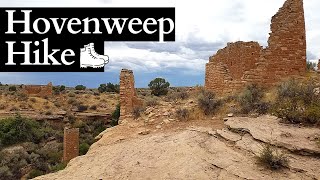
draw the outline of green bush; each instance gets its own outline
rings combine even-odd
[[[273,110],[275,115],[280,118],[287,122],[296,124],[297,123],[312,124],[316,124],[320,122],[320,103],[319,96],[314,93],[315,86],[313,82],[311,81],[307,83],[300,82],[296,80],[292,79],[282,83],[278,88],[276,101],[273,106]]]
[[[120,105],[119,103],[116,107],[116,108],[112,114],[112,121],[111,125],[114,126],[118,125],[118,123],[120,116]]]
[[[268,107],[266,103],[262,102],[262,100],[264,93],[261,87],[260,87],[256,84],[250,84],[241,92],[238,98],[238,101],[240,105],[241,109],[241,113],[247,114],[251,112],[256,112],[260,109],[263,114],[267,112],[268,111]]]
[[[120,92],[120,88],[119,84],[113,84],[109,82],[110,83],[104,84],[100,84],[99,88],[98,86],[98,90],[100,93],[107,92],[113,92],[118,93]]]
[[[10,86],[9,89],[9,91],[16,91],[17,90],[16,86]]]
[[[79,85],[75,86],[75,89],[78,90],[85,90],[86,88],[86,86],[82,85]]]
[[[63,85],[59,86],[53,86],[52,89],[55,95],[56,94],[57,95],[64,91],[66,87]]]
[[[90,147],[90,145],[86,143],[81,143],[79,146],[79,154],[81,155],[85,155],[88,151]]]
[[[17,117],[0,120],[0,144],[3,146],[7,146],[23,142],[32,142],[37,143],[42,139],[43,139],[46,133],[46,132],[40,125],[37,121],[21,117],[20,115],[15,116]]]
[[[310,71],[314,71],[316,66],[317,66],[317,64],[309,61],[307,61],[307,70]]]
[[[53,166],[51,170],[54,172],[55,172],[65,169],[65,168],[67,165],[67,163],[60,163],[58,164],[54,166]]]
[[[258,163],[272,170],[278,170],[282,168],[284,168],[288,166],[288,160],[285,156],[284,154],[280,154],[276,151],[272,145],[268,144],[264,146],[262,151],[261,152],[257,157]]]
[[[31,171],[28,176],[28,179],[33,179],[34,178],[45,174],[46,173],[42,171],[37,169],[35,169]]]
[[[200,108],[204,113],[206,115],[211,115],[215,113],[222,104],[222,101],[218,99],[215,98],[215,94],[211,92],[205,91],[203,91],[198,99],[198,104]]]
[[[168,92],[168,88],[169,90],[170,83],[165,80],[166,79],[161,78],[157,78],[153,80],[148,84],[150,85],[148,85],[152,92],[150,93],[153,95],[157,96],[166,95]]]

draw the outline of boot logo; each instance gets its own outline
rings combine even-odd
[[[94,43],[90,43],[90,44],[84,46],[84,48],[81,48],[80,51],[80,68],[85,68],[89,67],[96,68],[101,68],[105,66],[105,65],[109,63],[109,56],[107,55],[101,55],[96,52],[94,48]]]

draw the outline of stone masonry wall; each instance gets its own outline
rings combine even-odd
[[[245,72],[255,67],[261,54],[262,48],[257,42],[237,42],[235,43],[228,43],[228,46],[218,51],[215,56],[210,57],[209,62],[206,66],[206,76],[205,85],[207,90],[216,91],[223,93],[233,92],[233,90],[241,88],[243,85],[241,78]],[[238,60],[241,59],[241,61]]]
[[[267,48],[262,49],[258,43],[254,42],[244,42],[228,43],[227,47],[218,51],[216,55],[210,58],[209,62],[206,66],[206,76],[205,85],[206,89],[218,93],[233,92],[242,88],[248,83],[256,83],[267,86],[268,85],[272,85],[284,78],[295,75],[299,76],[304,74],[306,70],[306,40],[305,25],[303,5],[303,0],[287,0],[275,16],[272,17],[271,24],[271,31]]]
[[[132,118],[134,108],[137,107],[142,106],[143,103],[142,100],[137,97],[136,91],[134,85],[135,84],[133,72],[132,70],[124,69],[122,69],[120,75],[120,117],[119,121],[121,122],[125,119]]]
[[[52,95],[52,83],[50,82],[49,84],[45,86],[39,85],[24,85],[23,88],[23,92],[29,95],[33,95],[41,97],[50,96]]]
[[[79,155],[79,128],[76,128],[70,129],[66,127],[64,130],[64,134],[63,147],[64,145],[63,154],[63,161],[66,162],[67,162],[76,157]]]

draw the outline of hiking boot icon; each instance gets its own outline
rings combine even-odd
[[[84,48],[81,48],[80,51],[80,67],[83,68],[91,67],[95,68],[99,68],[103,67],[107,64],[109,63],[109,56],[105,55],[101,55],[95,52],[94,45],[94,43],[90,43],[90,44],[84,46]]]

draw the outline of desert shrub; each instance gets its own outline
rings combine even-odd
[[[18,99],[17,97],[18,101],[28,101],[28,95],[24,93],[21,93],[17,94]]]
[[[133,111],[133,115],[134,119],[138,119],[141,115],[141,113],[145,110],[141,107],[134,107]]]
[[[148,84],[150,85],[148,85],[151,90],[151,94],[157,96],[166,95],[168,92],[168,88],[169,90],[170,83],[165,80],[166,79],[161,78],[157,78],[153,80]]]
[[[73,94],[72,92],[67,95],[70,97],[75,97],[76,96],[74,92]]]
[[[82,85],[79,85],[75,86],[75,89],[78,90],[85,90],[86,88],[86,86]]]
[[[68,104],[72,104],[73,105],[77,103],[77,100],[74,98],[69,98],[68,100]]]
[[[79,146],[79,154],[81,155],[85,155],[88,151],[90,147],[90,145],[86,143],[81,143]]]
[[[92,107],[91,105],[89,109],[92,110],[97,110],[97,105],[92,105]]]
[[[119,104],[115,106],[117,107],[116,108],[112,114],[112,120],[111,125],[114,126],[118,125],[118,123],[120,116],[120,104]]]
[[[106,129],[105,125],[105,121],[101,120],[97,120],[93,121],[90,125],[94,131],[93,130],[93,135],[94,137],[98,135]]]
[[[74,123],[76,119],[74,115],[70,113],[67,113],[67,118],[69,122],[73,124]]]
[[[83,112],[87,110],[88,110],[88,106],[84,105],[78,105],[77,108],[79,112]]]
[[[309,61],[307,61],[307,70],[310,71],[315,71],[315,66],[316,68],[317,64]]]
[[[257,157],[257,159],[258,163],[269,169],[274,170],[278,170],[282,168],[284,168],[288,166],[288,160],[284,154],[280,154],[276,151],[272,145],[268,144],[266,145],[265,145],[260,153]]]
[[[63,85],[59,86],[53,86],[52,89],[55,95],[57,95],[64,91],[65,91],[66,87]]]
[[[54,105],[59,108],[60,106],[61,108],[61,104],[57,101],[53,103],[55,104]]]
[[[149,107],[153,107],[159,105],[159,100],[156,98],[151,98],[146,101],[146,106]]]
[[[32,103],[36,103],[37,102],[36,98],[31,98],[29,99]]]
[[[181,120],[185,120],[189,119],[190,113],[188,109],[184,108],[179,108],[176,112],[176,117]]]
[[[37,169],[33,169],[30,173],[29,172],[28,179],[33,179],[34,178],[45,174],[45,172]]]
[[[182,100],[188,99],[189,98],[189,94],[185,91],[183,91],[178,93],[177,94],[177,98],[181,99]]]
[[[51,170],[54,172],[55,172],[65,169],[65,168],[67,165],[67,163],[62,163],[64,162],[58,164],[54,166],[53,166]]]
[[[113,92],[118,93],[120,92],[120,88],[119,84],[115,84],[108,82],[110,83],[104,84],[100,84],[99,88],[98,86],[98,90],[100,93],[107,92]]]
[[[60,86],[59,87],[60,92],[65,91],[66,87],[67,86],[62,85]]]
[[[41,127],[39,123],[37,121],[21,117],[20,115],[17,115],[13,118],[9,118],[1,120],[0,121],[0,144],[3,146],[7,146],[23,142],[31,142],[38,143],[45,136],[46,132],[46,130],[42,128]]]
[[[214,114],[217,110],[222,104],[222,101],[216,98],[214,93],[206,91],[203,91],[200,95],[198,99],[198,104],[200,108],[204,113],[206,115],[210,115]]]
[[[46,154],[49,164],[50,163],[54,164],[61,161],[63,155],[63,151],[59,151],[57,152],[55,151],[51,151]]]
[[[241,109],[241,113],[247,114],[251,112],[257,112],[258,108],[261,112],[267,113],[268,109],[263,109],[268,107],[266,105],[262,100],[264,94],[263,89],[256,84],[250,84],[241,92],[238,98],[238,101],[240,105]]]
[[[10,86],[9,89],[9,91],[14,92],[12,91],[17,91],[17,90],[16,86]]]
[[[277,96],[276,102],[274,103],[273,110],[275,115],[280,118],[287,122],[296,124],[297,123],[311,124],[315,124],[320,122],[320,103],[319,96],[314,93],[315,86],[313,82],[311,81],[307,83],[300,82],[296,80],[292,79],[291,80],[284,82],[278,87]]]
[[[7,166],[5,165],[1,165],[3,166],[0,166],[0,177],[2,177],[4,179],[9,179],[13,177],[11,176],[14,176],[10,170],[11,169]]]
[[[49,110],[45,112],[45,115],[52,115],[54,113],[50,110]]]

